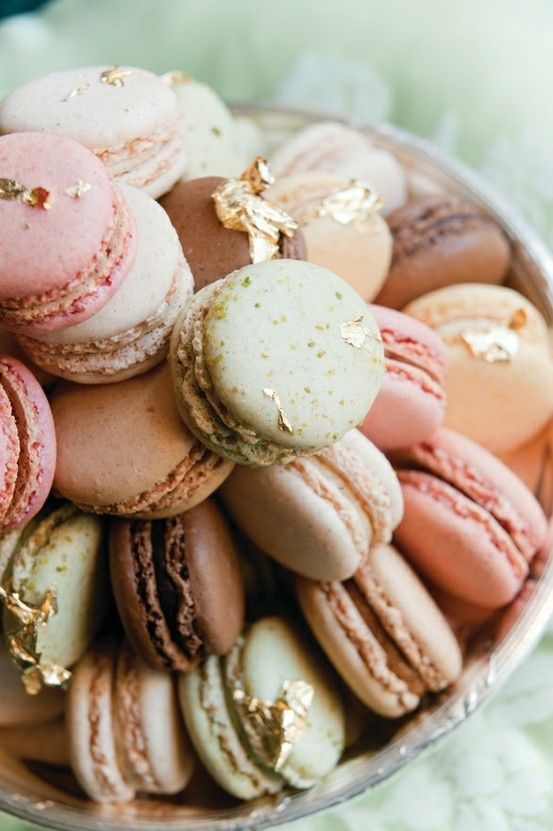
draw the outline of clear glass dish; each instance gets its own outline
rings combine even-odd
[[[546,557],[533,576],[524,602],[517,603],[505,616],[497,636],[483,635],[471,648],[465,671],[459,683],[421,712],[404,721],[380,730],[378,742],[373,728],[371,744],[358,743],[358,752],[350,753],[331,777],[309,792],[287,793],[246,804],[218,798],[218,807],[209,807],[210,787],[205,784],[174,799],[144,799],[127,806],[97,806],[79,797],[74,787],[64,790],[64,775],[45,777],[0,751],[0,808],[25,820],[58,829],[129,831],[157,831],[161,828],[182,831],[247,831],[287,822],[328,808],[379,784],[453,730],[495,692],[536,644],[553,610],[553,556]],[[385,125],[364,128],[376,143],[394,152],[408,170],[413,191],[445,190],[469,199],[491,215],[503,228],[512,242],[514,257],[510,284],[527,295],[553,325],[553,258],[531,228],[496,193],[468,168],[447,158],[427,142],[394,127]],[[240,105],[234,111],[257,122],[269,148],[313,121],[329,118],[328,113],[305,112],[260,105]]]

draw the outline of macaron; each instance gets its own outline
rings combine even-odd
[[[252,258],[249,235],[243,230],[227,227],[218,216],[213,196],[217,190],[230,180],[212,175],[179,183],[161,202],[176,230],[185,255],[194,276],[196,291],[240,268],[251,264]],[[291,236],[281,233],[279,239],[277,257],[288,259],[306,259],[305,241],[301,232],[294,229]],[[268,201],[263,199],[266,209],[271,210]]]
[[[186,164],[185,140],[180,128],[177,98],[172,88],[148,70],[131,67],[97,66],[57,71],[41,77],[13,90],[0,104],[0,133],[34,132],[63,134],[74,139],[97,155],[113,177],[126,184],[142,189],[155,198],[168,191],[183,174]]]
[[[543,429],[553,414],[553,354],[550,335],[545,321],[539,312],[524,296],[507,287],[470,284],[448,287],[425,295],[409,305],[405,311],[435,330],[446,343],[448,356],[446,425],[463,433],[496,453],[506,453],[527,442]]]
[[[241,799],[252,799],[265,793],[276,793],[287,784],[295,788],[306,788],[315,784],[331,772],[339,761],[345,742],[344,714],[340,698],[326,668],[310,649],[301,632],[282,618],[270,617],[259,620],[244,633],[226,659],[211,656],[196,670],[179,678],[179,697],[189,734],[198,755],[213,778],[228,792]]]
[[[34,732],[27,730],[29,726],[35,727],[39,724],[56,719],[63,712],[64,704],[64,696],[60,689],[48,688],[42,690],[37,695],[31,696],[27,694],[21,680],[21,675],[4,643],[0,640],[0,670],[2,681],[2,691],[0,697],[0,722],[1,734],[5,733],[5,728],[24,728],[23,733]],[[2,734],[0,741],[2,749],[6,749]]]
[[[127,275],[136,255],[136,231],[133,218],[123,198],[103,165],[90,151],[70,138],[49,133],[16,133],[0,137],[0,286],[0,323],[12,330],[31,335],[58,330],[85,320],[106,304]]]
[[[391,541],[393,531],[401,520],[403,509],[401,489],[394,471],[385,456],[357,430],[352,430],[339,442],[315,456],[303,459],[295,459],[285,466],[276,465],[253,470],[238,465],[221,490],[221,497],[236,524],[265,552],[293,571],[315,580],[342,580],[352,576],[366,557],[371,546]]]
[[[57,492],[91,512],[143,519],[150,519],[177,515],[199,503],[212,493],[231,472],[232,464],[211,452],[188,431],[179,416],[173,393],[169,370],[166,364],[162,364],[142,376],[132,378],[115,385],[96,385],[84,386],[67,383],[58,386],[50,397],[59,449],[53,485]]]
[[[380,715],[393,718],[402,716],[416,708],[426,692],[441,692],[459,677],[462,667],[462,658],[458,644],[448,624],[423,584],[398,551],[391,546],[379,544],[372,547],[365,560],[352,578],[346,582],[316,582],[298,577],[295,584],[296,596],[310,628],[342,678],[363,703]]]
[[[0,355],[0,531],[6,531],[20,526],[37,514],[46,500],[52,484],[56,461],[56,439],[50,405],[42,388],[31,372],[16,358]]]
[[[19,532],[13,532],[0,541],[0,558],[5,564],[0,595],[3,605],[3,626],[8,649],[18,665],[28,693],[37,693],[42,686],[65,686],[70,676],[70,668],[82,655],[95,635],[103,618],[108,594],[104,557],[102,524],[98,518],[81,513],[75,506],[65,504],[52,511],[48,511],[33,520]]]
[[[447,363],[447,349],[441,338],[433,330],[409,316],[384,307],[373,305],[371,311],[379,328],[384,347],[385,363],[385,372],[381,388],[361,427],[366,436],[385,451],[418,443],[439,429],[444,421],[446,408],[445,379]]]
[[[245,165],[246,161],[240,152],[238,138],[232,113],[223,101],[211,87],[182,72],[176,71],[167,73],[161,78],[171,85],[177,97],[181,131],[184,136],[187,160],[183,178],[187,180],[212,176],[230,177],[238,176]]]
[[[119,613],[129,640],[135,650],[153,669],[187,672],[205,654],[226,655],[242,630],[244,621],[244,590],[237,550],[229,527],[216,503],[208,499],[178,516],[154,522],[135,520],[117,520],[112,523],[110,533],[110,563],[112,584]]]
[[[46,371],[79,383],[113,383],[147,371],[166,356],[173,325],[183,305],[192,294],[194,285],[190,269],[184,258],[176,233],[163,209],[144,192],[122,185],[120,190],[136,223],[138,242],[136,259],[123,283],[103,308],[85,321],[61,330],[33,337],[20,336],[21,343],[34,362]]]
[[[381,203],[377,192],[370,184],[323,171],[309,171],[280,178],[267,190],[267,198],[293,216],[298,222],[306,242],[308,261],[335,272],[366,300],[372,300],[380,290],[388,274],[392,253],[392,238],[388,226],[379,213]]]
[[[34,364],[27,353],[23,348],[15,333],[0,326],[0,354],[8,355],[12,357],[16,358],[28,368],[39,382],[43,388],[47,390],[52,387],[56,380],[55,376],[42,370],[41,368]]]
[[[448,194],[436,194],[416,199],[393,212],[387,219],[393,238],[393,252],[389,275],[375,302],[381,305],[399,309],[427,292],[457,283],[477,283],[500,284],[506,276],[511,262],[510,245],[501,228],[491,219],[470,203]]]
[[[547,521],[536,499],[521,481],[493,455],[469,439],[451,430],[442,429],[424,442],[407,450],[398,451],[393,458],[402,488],[405,506],[403,519],[395,531],[395,540],[398,546],[419,571],[445,592],[463,601],[488,609],[499,608],[512,600],[520,589],[529,571],[529,564],[545,542],[547,531]]]
[[[189,748],[181,718],[173,677],[167,673],[156,672],[139,660],[126,645],[118,646],[108,640],[98,644],[84,656],[75,668],[69,689],[66,713],[70,759],[75,777],[89,798],[99,803],[123,803],[131,801],[138,794],[175,794],[184,789],[194,770],[194,757]]]
[[[389,151],[375,145],[369,136],[347,125],[336,122],[317,122],[298,132],[274,151],[270,158],[271,167],[277,177],[284,177],[309,171],[319,171],[333,173],[347,179],[359,179],[372,185],[382,197],[384,215],[405,204],[407,196],[407,183],[405,171],[399,161]]]
[[[383,371],[383,348],[374,319],[359,296],[334,274],[310,263],[289,260],[272,260],[240,269],[225,279],[204,288],[187,303],[175,327],[170,348],[170,360],[179,410],[187,426],[206,446],[234,461],[254,467],[278,463],[316,452],[334,443],[365,417],[380,387]]]

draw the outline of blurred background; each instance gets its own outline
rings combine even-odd
[[[514,203],[553,246],[553,0],[251,0],[51,0],[0,0],[0,98],[12,87],[45,72],[70,66],[132,64],[161,72],[179,68],[214,86],[227,101],[268,100],[342,113],[359,122],[391,121],[430,139],[475,167]],[[552,831],[553,820],[553,631],[551,627],[536,652],[496,699],[435,752],[416,762],[379,790],[324,815],[293,825],[293,831],[508,831]],[[0,831],[25,828],[19,821],[0,817]]]

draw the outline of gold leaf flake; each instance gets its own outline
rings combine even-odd
[[[0,178],[0,199],[8,201],[20,198],[26,190],[25,186],[21,183],[17,181],[5,178]]]
[[[90,84],[87,83],[75,88],[70,91],[66,97],[61,100],[65,102],[81,95],[89,88]]]
[[[490,326],[485,329],[465,329],[459,336],[461,341],[467,346],[474,357],[483,360],[487,363],[508,363],[517,355],[520,345],[520,337],[518,333],[527,322],[527,314],[524,308],[519,308],[506,320],[496,325]]]
[[[105,84],[120,87],[124,86],[126,78],[132,74],[132,70],[124,70],[117,66],[113,66],[102,71],[100,75],[100,81]]]
[[[160,76],[160,80],[164,83],[171,86],[180,86],[185,84],[193,80],[193,77],[179,70],[173,70],[165,73]]]
[[[363,325],[363,315],[353,320],[342,323],[340,327],[340,333],[343,340],[349,345],[357,349],[364,349],[370,352],[370,340],[382,342],[380,336],[372,332]]]
[[[245,718],[251,721],[266,750],[270,767],[277,772],[281,771],[295,746],[309,725],[308,716],[314,695],[313,686],[301,680],[286,680],[279,695],[275,701],[269,701],[248,695],[241,686],[233,690],[233,700]]]
[[[294,432],[293,428],[283,409],[280,398],[274,389],[268,388],[263,388],[262,393],[268,398],[275,402],[278,412],[278,426],[281,431],[293,434]]]
[[[19,200],[30,207],[48,210],[51,208],[50,197],[50,193],[46,188],[42,187],[29,188],[20,182],[13,180],[2,178],[0,180],[0,199],[8,201]]]
[[[78,199],[88,192],[92,187],[90,183],[84,182],[82,180],[78,180],[74,185],[68,188],[64,192],[65,194],[74,199]]]
[[[355,223],[360,231],[367,230],[370,226],[370,222],[378,210],[383,206],[378,193],[374,188],[363,182],[354,179],[350,181],[349,186],[329,194],[322,202],[316,211],[319,217],[328,216],[340,224],[347,225]]]
[[[285,212],[262,198],[261,194],[274,180],[264,159],[258,155],[239,178],[226,180],[219,185],[212,195],[217,216],[225,228],[247,233],[249,237],[250,257],[252,263],[266,261],[278,254],[281,234],[291,238],[299,226],[297,222]]]

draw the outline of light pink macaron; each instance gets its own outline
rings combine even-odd
[[[446,399],[444,384],[447,361],[447,350],[439,335],[420,322],[402,313],[372,304],[371,310],[379,327],[384,346],[386,372],[381,389],[361,428],[365,435],[382,449],[387,450],[414,445],[432,434],[442,425],[445,415]]]
[[[539,504],[523,483],[493,455],[462,435],[450,430],[443,429],[429,439],[410,449],[393,455],[405,502],[404,518],[394,533],[397,544],[422,573],[444,591],[463,601],[488,609],[499,608],[512,600],[520,589],[529,571],[529,565],[546,540],[547,522]]]
[[[13,529],[28,521],[40,510],[47,498],[52,484],[56,462],[56,440],[53,419],[49,403],[41,386],[29,370],[14,357],[0,356],[0,533]]]
[[[100,161],[88,150],[74,140],[58,135],[38,133],[15,133],[0,137],[0,316],[0,323],[12,330],[32,335],[64,328],[90,317],[109,300],[127,274],[134,260],[136,249],[136,233],[133,219],[120,193]]]

